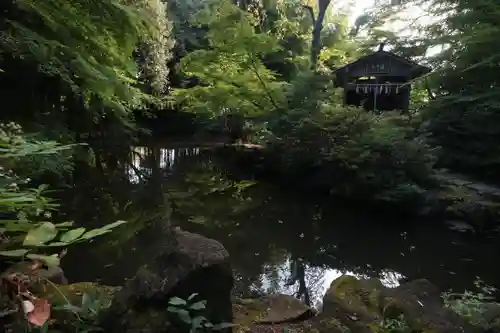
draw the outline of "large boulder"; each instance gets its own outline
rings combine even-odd
[[[177,244],[173,249],[160,252],[147,263],[139,269],[135,276],[126,283],[122,290],[117,293],[110,308],[102,317],[101,324],[105,331],[109,333],[155,333],[183,331],[188,331],[176,314],[167,311],[169,301],[173,296],[186,300],[193,294],[198,293],[196,300],[203,300],[207,301],[205,313],[198,313],[205,316],[211,323],[215,324],[232,322],[231,292],[233,285],[233,278],[229,260],[229,255],[225,248],[218,242],[200,235],[176,229],[174,233]]]

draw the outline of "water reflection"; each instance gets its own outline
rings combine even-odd
[[[158,152],[158,168],[166,170],[171,170],[178,164],[200,154],[200,148],[195,147],[191,148],[154,148],[137,146],[131,149],[131,162],[128,166],[127,171],[129,178],[132,183],[139,183],[143,174],[148,174],[152,168],[151,163],[155,163],[151,157],[154,156],[156,149]]]
[[[285,293],[301,298],[312,305],[317,305],[326,290],[334,279],[343,274],[366,278],[379,278],[387,287],[394,287],[406,279],[428,278],[442,290],[452,289],[458,291],[471,288],[477,275],[488,283],[498,286],[499,268],[491,263],[497,260],[499,246],[496,242],[454,232],[440,226],[399,220],[390,221],[384,216],[369,216],[360,208],[352,209],[331,200],[323,202],[298,194],[285,193],[270,184],[249,182],[251,175],[243,175],[228,168],[226,162],[211,151],[204,149],[172,149],[135,147],[133,162],[127,171],[130,177],[130,187],[119,186],[119,195],[127,198],[121,201],[129,203],[106,210],[95,211],[96,219],[109,221],[116,217],[131,220],[130,224],[101,241],[107,249],[104,256],[102,248],[80,246],[74,255],[85,254],[93,269],[84,269],[74,261],[68,261],[65,268],[69,279],[78,281],[99,279],[106,284],[120,284],[154,253],[155,234],[148,231],[151,214],[170,220],[186,229],[219,240],[229,251],[235,275],[235,295],[250,296],[273,292]],[[168,207],[150,203],[158,196],[147,184],[163,184],[160,188],[167,199]],[[98,215],[103,211],[112,211],[114,215]],[[77,221],[83,218],[73,215]]]
[[[290,284],[290,269],[292,262],[290,256],[282,264],[276,265],[265,264],[262,268],[263,272],[258,279],[258,283],[253,283],[248,287],[250,291],[250,295],[259,295],[275,293],[281,293],[298,297],[300,294],[300,282],[296,281]],[[306,265],[304,269],[304,282],[307,287],[308,297],[312,306],[319,307],[322,298],[334,280],[343,275],[347,275],[354,276],[358,278],[369,278],[370,276],[349,271],[342,271],[337,269],[325,267],[317,267]],[[384,286],[391,288],[399,286],[401,280],[405,278],[402,274],[391,270],[382,270],[378,277]],[[248,296],[243,294],[242,296]]]

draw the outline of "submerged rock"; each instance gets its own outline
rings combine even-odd
[[[105,331],[109,333],[151,333],[174,332],[173,326],[178,329],[184,325],[179,319],[178,315],[167,311],[169,300],[174,296],[186,300],[194,293],[198,293],[196,300],[207,300],[206,311],[202,314],[213,324],[232,322],[231,291],[233,284],[233,278],[229,260],[229,255],[225,248],[217,241],[202,236],[177,229],[174,233],[177,244],[174,248],[168,248],[163,252],[158,253],[151,261],[139,269],[135,276],[127,282],[123,289],[118,292],[110,308],[103,317],[101,322]]]

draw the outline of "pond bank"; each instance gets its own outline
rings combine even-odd
[[[298,299],[288,295],[278,294],[267,295],[257,298],[244,298],[232,297],[233,333],[270,333],[281,332],[306,333],[426,333],[479,333],[500,332],[500,305],[496,303],[487,303],[475,304],[485,310],[481,311],[472,307],[462,313],[453,311],[449,303],[444,303],[439,290],[427,280],[422,279],[409,282],[395,288],[386,288],[376,279],[360,280],[354,277],[345,275],[334,280],[324,296],[321,309],[316,310],[305,305]],[[104,308],[98,309],[105,318],[106,309],[122,287],[110,287],[92,283],[78,283],[60,287],[59,292],[48,296],[52,304],[60,304],[69,301],[77,305],[82,304],[82,296],[93,300],[100,299]],[[191,318],[201,315],[206,308],[189,306],[189,302],[185,303],[180,300],[175,302],[165,300],[163,305],[154,305],[156,313],[165,316],[165,321],[170,320],[169,311],[174,303],[181,309],[185,308],[190,314]],[[57,318],[68,318],[68,314],[56,312]],[[155,333],[142,326],[142,332]],[[468,310],[473,316],[464,315]],[[142,307],[154,306],[146,303]],[[462,308],[472,305],[462,304]],[[201,326],[195,333],[203,330]]]
[[[337,195],[354,204],[362,205],[367,208],[376,207],[383,210],[445,221],[452,227],[460,231],[484,231],[498,228],[500,220],[500,188],[494,186],[471,180],[462,175],[449,173],[443,170],[436,170],[429,184],[424,190],[405,197],[406,193],[394,193],[388,196],[380,197],[365,197],[360,193],[355,192]],[[336,185],[325,170],[306,168],[299,173],[281,169],[266,152],[265,147],[258,145],[243,145],[225,145],[214,147],[215,152],[228,159],[228,168],[235,168],[249,171],[258,178],[282,184],[288,187],[292,184],[298,190],[303,190],[325,196],[335,196],[332,190]]]

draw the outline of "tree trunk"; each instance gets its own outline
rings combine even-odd
[[[311,6],[304,6],[310,13],[312,19],[313,25],[312,39],[311,46],[311,53],[310,62],[311,70],[315,71],[317,68],[317,64],[321,49],[321,33],[323,26],[323,22],[328,8],[331,0],[318,0],[318,12],[317,17],[314,16],[314,12]]]

